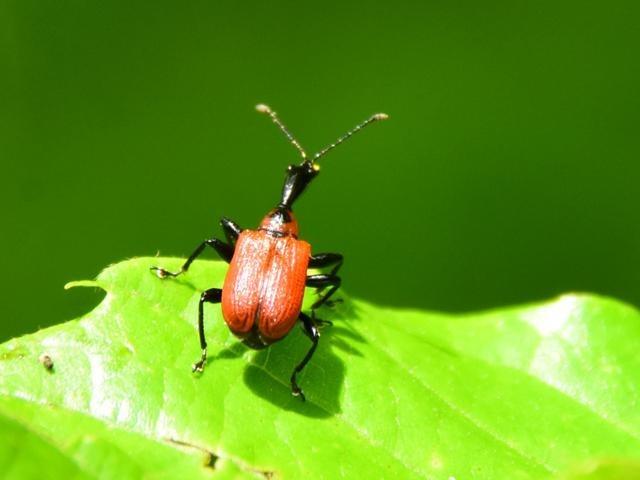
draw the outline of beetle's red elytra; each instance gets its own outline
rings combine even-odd
[[[256,334],[263,343],[269,344],[282,338],[289,332],[297,320],[301,309],[311,248],[308,243],[288,235],[281,238],[275,237],[263,231],[243,231],[238,238],[236,250],[224,283],[222,297],[222,310],[225,321],[233,333],[242,338]]]
[[[341,279],[337,274],[343,262],[343,255],[334,253],[311,254],[311,245],[298,237],[298,224],[293,214],[292,205],[320,171],[317,160],[358,131],[371,123],[388,118],[386,114],[376,113],[309,159],[303,148],[268,106],[261,104],[255,107],[261,113],[268,114],[302,156],[302,164],[288,166],[280,201],[264,218],[257,230],[241,229],[234,221],[224,218],[220,222],[227,242],[214,238],[206,240],[197,247],[178,272],[173,273],[159,267],[152,267],[152,271],[160,278],[176,277],[188,271],[190,265],[209,245],[230,265],[222,289],[212,287],[201,294],[198,312],[198,328],[201,350],[200,360],[193,365],[192,371],[203,372],[207,361],[207,346],[204,329],[204,303],[221,303],[223,317],[229,329],[249,347],[259,349],[284,338],[299,320],[312,344],[304,358],[295,367],[290,378],[292,394],[306,399],[297,382],[297,374],[302,371],[313,355],[319,340],[318,324],[324,322],[316,318],[315,311],[323,305],[333,305],[331,298],[341,285]],[[301,311],[306,286],[316,288],[318,298],[310,308],[310,316]],[[308,268],[318,268],[332,267],[329,273],[307,275]]]

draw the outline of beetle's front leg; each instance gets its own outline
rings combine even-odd
[[[159,267],[151,267],[151,269],[159,278],[176,277],[186,272],[194,260],[202,253],[206,246],[209,246],[215,250],[220,256],[224,260],[228,263],[230,262],[234,252],[234,247],[216,238],[212,238],[204,241],[196,248],[183,265],[178,272],[171,272]]]
[[[301,372],[312,357],[317,347],[319,339],[319,333],[311,318],[305,314],[301,312],[299,318],[299,319],[303,324],[305,334],[311,339],[312,343],[311,347],[301,362],[295,367],[291,377],[291,384],[292,394],[295,396],[299,396],[305,402],[305,396],[303,392],[297,384],[297,374]]]
[[[207,245],[212,248],[218,253],[220,257],[228,263],[231,262],[235,248],[235,243],[242,230],[235,222],[225,217],[220,220],[220,224],[227,240],[227,243],[215,238],[205,240],[196,248],[186,261],[178,272],[171,272],[159,267],[151,267],[151,269],[159,278],[176,277],[187,271],[192,263],[204,250]]]
[[[199,303],[198,318],[198,328],[201,351],[201,357],[199,361],[192,365],[192,372],[203,372],[207,357],[207,346],[204,329],[204,303],[211,303],[215,304],[221,302],[222,293],[222,289],[212,288],[202,293]]]

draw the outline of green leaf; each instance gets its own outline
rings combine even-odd
[[[306,403],[290,395],[289,379],[292,368],[304,355],[311,344],[297,327],[285,340],[258,352],[245,348],[225,327],[218,305],[205,305],[209,363],[203,375],[193,375],[189,369],[199,355],[196,319],[199,292],[222,283],[226,264],[200,260],[181,278],[160,280],[149,272],[150,265],[179,268],[180,259],[140,258],[108,267],[95,282],[81,282],[85,286],[97,286],[108,292],[103,302],[87,316],[0,345],[0,470],[13,478],[273,478],[306,478],[545,479],[549,478],[612,479],[608,473],[571,469],[605,458],[619,458],[623,464],[597,463],[597,467],[632,479],[640,458],[640,314],[636,309],[610,299],[584,295],[565,295],[549,303],[463,315],[452,315],[384,308],[350,299],[320,315],[335,324],[322,330],[321,346],[299,379],[308,399]],[[47,353],[55,365],[48,371],[37,359]]]
[[[636,460],[608,458],[602,459],[594,459],[583,463],[574,467],[567,474],[560,476],[561,480],[635,480],[640,479],[640,462]]]

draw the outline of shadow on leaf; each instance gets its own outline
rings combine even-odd
[[[245,371],[244,380],[248,387],[257,395],[284,410],[293,411],[305,416],[320,418],[332,416],[341,412],[339,398],[344,380],[345,368],[343,363],[332,351],[333,346],[352,355],[362,356],[362,353],[352,344],[361,343],[366,340],[354,330],[338,325],[322,327],[320,341],[314,355],[298,378],[298,382],[305,394],[306,402],[292,396],[289,379],[294,367],[305,355],[310,345],[309,340],[300,330],[292,332],[285,340],[266,349],[258,351]]]

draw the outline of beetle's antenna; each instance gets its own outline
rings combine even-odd
[[[270,107],[264,104],[259,104],[255,107],[258,112],[266,114],[270,116],[272,120],[281,130],[287,138],[300,153],[304,161],[308,158],[306,153],[302,147],[285,126],[280,120],[277,116],[276,112],[272,111]]]
[[[313,156],[312,162],[316,161],[330,151],[349,138],[357,132],[373,122],[388,119],[388,115],[384,113],[376,113],[366,120],[352,129],[342,136],[338,138],[335,142],[329,145],[319,152]]]

